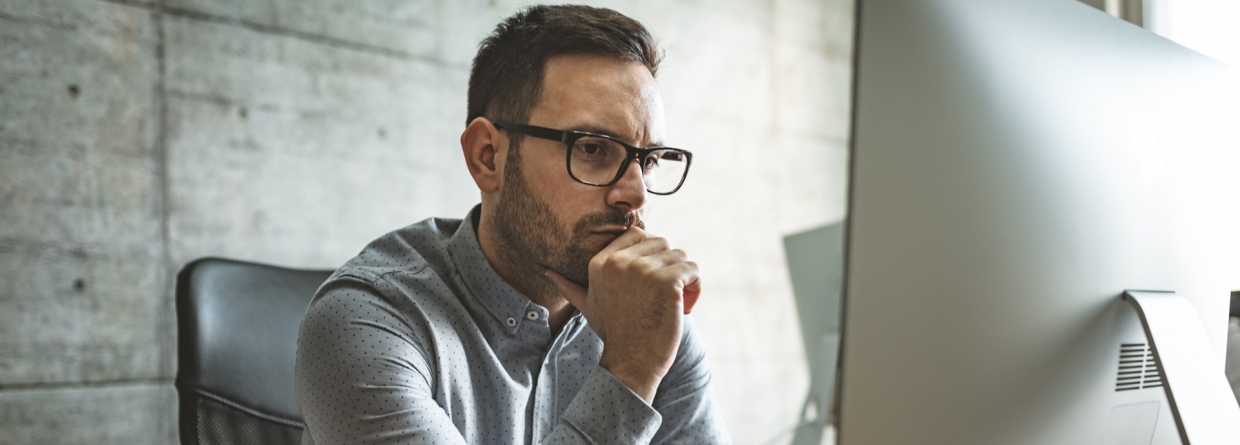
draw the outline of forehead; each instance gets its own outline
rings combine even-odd
[[[546,65],[540,98],[530,115],[530,124],[565,130],[586,130],[601,131],[639,146],[662,144],[663,132],[662,104],[656,81],[648,69],[642,63],[604,56],[565,55],[551,58]]]

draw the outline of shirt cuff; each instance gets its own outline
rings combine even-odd
[[[645,444],[650,442],[661,425],[661,415],[650,405],[611,373],[600,366],[593,372],[564,413],[563,419],[574,427],[591,442],[597,444]]]

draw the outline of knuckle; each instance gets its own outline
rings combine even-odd
[[[676,281],[679,274],[672,268],[669,267],[665,268],[661,268],[656,270],[652,273],[658,280],[663,282],[672,283]]]
[[[647,257],[642,257],[633,260],[630,264],[634,269],[642,271],[647,271],[655,269],[656,263],[655,265],[654,261]]]

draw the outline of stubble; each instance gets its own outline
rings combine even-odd
[[[514,143],[505,166],[504,181],[496,207],[495,223],[500,245],[499,255],[516,276],[506,277],[543,292],[551,291],[558,296],[558,291],[546,280],[542,278],[543,269],[550,269],[582,287],[588,287],[588,263],[603,247],[592,246],[590,240],[595,230],[603,226],[646,227],[635,213],[609,207],[604,211],[587,214],[570,226],[559,222],[547,204],[531,190],[524,176],[520,151]]]

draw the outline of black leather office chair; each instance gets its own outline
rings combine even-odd
[[[328,270],[300,270],[215,258],[205,258],[187,264],[177,276],[176,303],[178,327],[178,366],[176,386],[178,392],[180,440],[182,445],[298,445],[304,427],[295,400],[293,379],[297,336],[305,311],[316,290],[332,272]]]

